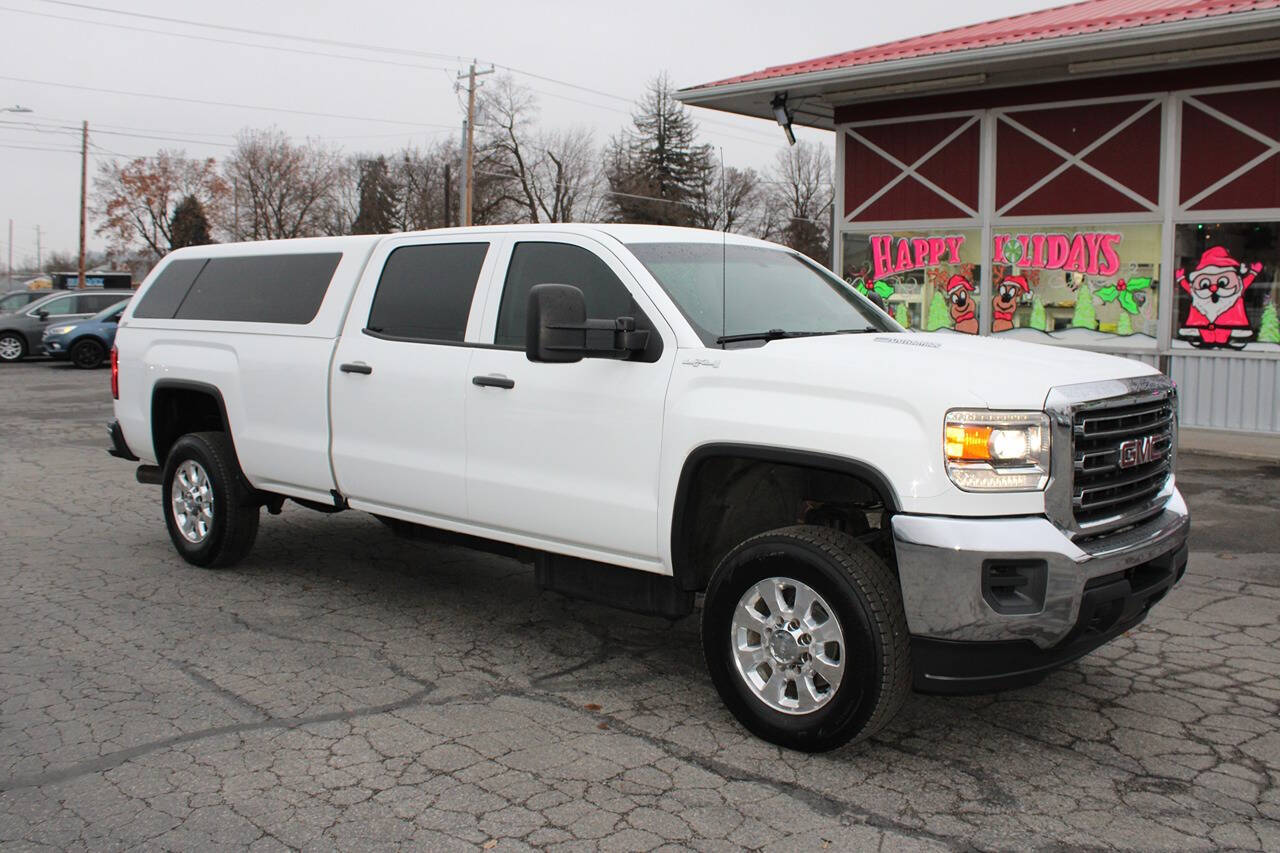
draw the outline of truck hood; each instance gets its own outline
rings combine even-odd
[[[847,364],[857,369],[849,374],[851,387],[865,387],[867,369],[880,380],[889,380],[907,395],[929,388],[935,391],[949,389],[956,405],[964,405],[965,390],[993,409],[1041,409],[1051,387],[1155,374],[1157,369],[1135,360],[1058,346],[1035,344],[995,337],[981,337],[949,332],[927,334],[896,333],[817,336],[774,341],[761,348],[761,356],[821,364],[827,377],[833,364]]]

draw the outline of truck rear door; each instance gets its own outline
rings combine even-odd
[[[356,293],[334,356],[331,380],[332,459],[337,487],[355,508],[426,523],[466,518],[464,404],[473,349],[465,344],[479,336],[479,310],[472,312],[473,303],[483,299],[485,282],[495,263],[491,242],[483,236],[416,236],[387,240],[375,252]]]

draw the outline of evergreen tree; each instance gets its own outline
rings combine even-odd
[[[895,310],[895,319],[899,324],[905,328],[910,328],[911,324],[909,310],[905,302],[899,302]]]
[[[1259,330],[1256,340],[1261,343],[1267,343],[1280,344],[1280,319],[1277,314],[1276,302],[1273,297],[1266,305],[1262,313]]]
[[[944,328],[950,328],[952,323],[946,299],[940,291],[935,291],[931,300],[925,327],[926,331],[933,331]]]
[[[177,249],[191,246],[206,245],[213,242],[210,235],[209,223],[202,204],[194,195],[187,195],[175,207],[170,222],[170,249]]]
[[[605,173],[612,194],[609,198],[613,219],[624,222],[682,225],[692,223],[696,194],[701,181],[715,167],[710,146],[697,144],[697,128],[684,105],[673,98],[674,88],[664,72],[654,79],[632,118],[633,129],[613,139],[606,156]]]
[[[1086,282],[1081,284],[1077,291],[1074,313],[1071,323],[1071,327],[1078,328],[1097,329],[1097,323],[1092,291]]]
[[[395,230],[397,188],[389,172],[385,157],[381,155],[374,159],[360,161],[359,209],[352,226],[352,234],[382,234]]]
[[[1130,315],[1127,311],[1122,310],[1116,324],[1115,334],[1123,336],[1132,335],[1133,331]]]
[[[1033,295],[1033,299],[1031,312],[1029,320],[1029,327],[1035,329],[1042,331],[1046,331],[1047,325],[1045,307],[1038,295]]]

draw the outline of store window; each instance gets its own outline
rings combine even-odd
[[[901,326],[930,332],[945,329],[977,335],[981,314],[978,291],[981,274],[981,231],[976,229],[949,229],[934,231],[904,231],[844,234],[842,276],[864,295],[879,297]]]
[[[1160,276],[1161,226],[1151,224],[1061,228],[1047,226],[998,229],[992,237],[992,331],[1035,342],[1047,342],[1047,338],[1077,345],[1143,349],[1155,347],[1158,329],[1158,295]]]
[[[1280,297],[1280,222],[1258,223],[1198,223],[1178,225],[1175,232],[1175,302],[1173,346],[1280,353],[1280,319],[1277,315]]]

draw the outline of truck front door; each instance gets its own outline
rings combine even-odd
[[[466,345],[473,301],[483,296],[494,253],[487,238],[409,237],[387,242],[376,251],[355,296],[334,357],[331,380],[332,455],[336,483],[354,508],[429,524],[464,519],[466,512],[464,404],[473,350]]]
[[[473,350],[467,387],[468,511],[473,521],[508,537],[537,539],[550,550],[652,571],[658,566],[658,474],[664,400],[675,357],[674,336],[623,265],[606,247],[590,239],[560,234],[509,242],[505,281],[494,280],[486,314],[486,340],[493,346]],[[656,361],[591,358],[568,364],[533,363],[524,354],[529,289],[539,283],[569,283],[583,290],[589,317],[635,316],[638,326],[667,341]]]

